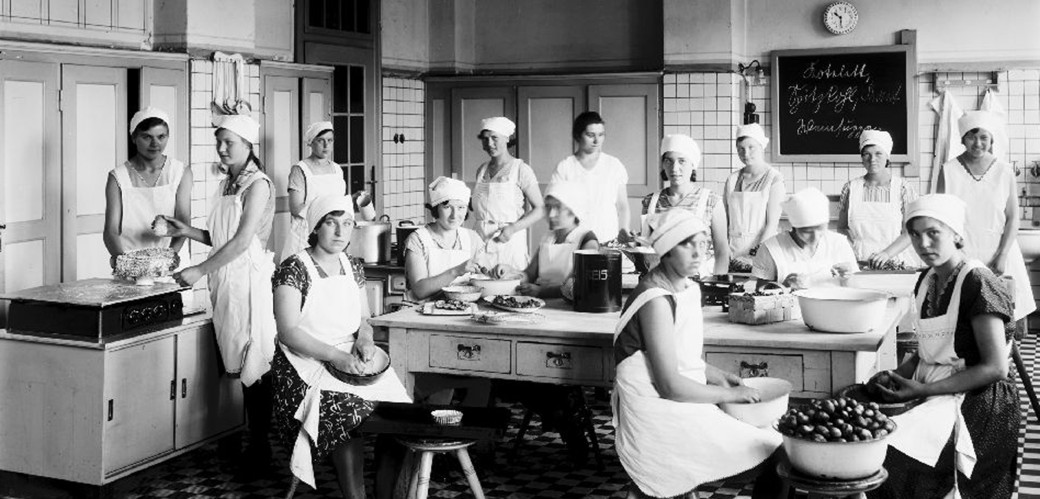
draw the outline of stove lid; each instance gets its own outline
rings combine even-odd
[[[156,283],[150,286],[139,286],[131,282],[111,279],[94,278],[65,283],[37,287],[8,293],[0,294],[0,299],[15,301],[33,301],[104,308],[110,306],[142,299],[190,289],[189,286],[171,283]]]

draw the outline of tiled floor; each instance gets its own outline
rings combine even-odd
[[[542,432],[536,418],[525,438],[525,445],[516,464],[507,463],[506,458],[522,414],[519,406],[512,406],[513,421],[507,434],[495,453],[494,464],[474,459],[486,495],[490,498],[624,498],[628,480],[613,450],[613,438],[608,405],[598,400],[595,404],[595,423],[606,462],[605,470],[598,471],[593,464],[575,470],[566,460],[564,446],[555,433]],[[285,449],[276,448],[276,472],[267,478],[246,483],[238,480],[227,464],[218,457],[215,445],[211,445],[118,482],[114,490],[117,497],[138,498],[284,498],[291,482]],[[1021,431],[1020,442],[1023,452],[1017,498],[1040,498],[1040,424],[1029,406],[1024,390],[1020,389],[1023,413],[1029,416]],[[444,456],[436,458],[430,498],[471,497],[465,481],[456,470],[454,459]],[[301,484],[295,498],[340,498],[332,468],[325,464],[317,470],[318,490],[312,490]],[[718,483],[703,487],[700,497],[718,498],[749,497],[751,485]],[[1030,337],[1022,344],[1022,354],[1031,370],[1035,367],[1035,338]],[[371,491],[371,475],[367,484]]]

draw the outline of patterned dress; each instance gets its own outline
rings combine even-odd
[[[354,394],[322,390],[320,398],[319,432],[317,442],[312,442],[312,455],[315,462],[323,460],[335,449],[357,435],[356,428],[374,411],[374,404]],[[273,418],[276,431],[287,449],[292,449],[298,436],[301,424],[294,416],[309,387],[299,376],[278,345],[272,365],[274,380],[274,411]],[[299,255],[293,255],[282,262],[271,279],[275,288],[283,285],[295,288],[302,294],[301,309],[311,287],[310,277]],[[352,274],[360,286],[364,286],[365,280],[362,260],[350,257]],[[322,277],[327,277],[322,269],[317,268]]]

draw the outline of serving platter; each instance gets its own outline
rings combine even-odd
[[[533,313],[545,306],[545,302],[539,298],[520,295],[490,295],[483,298],[485,303],[501,310],[521,314],[528,314]],[[497,298],[510,299],[523,303],[533,304],[532,306],[524,307],[512,307],[495,302]]]
[[[459,310],[440,308],[436,305],[447,300],[438,300],[435,302],[425,302],[420,309],[420,313],[424,315],[439,316],[468,316],[478,311],[477,303],[466,303],[466,308]]]
[[[517,313],[497,311],[479,311],[471,314],[470,319],[478,323],[495,325],[506,324],[536,324],[545,320],[545,315],[536,312],[526,313]]]

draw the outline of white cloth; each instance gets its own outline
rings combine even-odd
[[[327,130],[334,130],[333,124],[328,121],[320,121],[310,124],[304,133],[304,144],[309,146],[321,133]]]
[[[157,215],[162,215],[173,218],[175,214],[176,196],[185,168],[184,164],[168,156],[160,176],[165,176],[167,180],[164,184],[153,187],[134,187],[130,176],[133,166],[127,162],[114,168],[111,173],[120,188],[122,215],[119,237],[125,252],[141,249],[169,247],[171,238],[156,236],[151,225]]]
[[[970,479],[977,459],[971,437],[960,412],[964,394],[933,396],[919,406],[892,418],[899,427],[889,440],[889,445],[921,463],[934,467],[952,431],[955,439],[956,467]],[[915,337],[918,342],[919,363],[913,377],[917,382],[932,383],[946,378],[965,369],[964,359],[959,358],[954,347],[956,326],[959,315],[962,285],[967,274],[973,269],[983,266],[978,260],[969,260],[962,268],[956,279],[949,304],[944,314],[928,319],[921,318],[919,312],[915,316]],[[930,269],[925,276],[915,298],[916,310],[921,311],[935,269]]]
[[[776,170],[770,167],[766,174],[766,188],[759,191],[749,191],[745,190],[737,191],[736,187],[741,177],[741,171],[737,171],[729,175],[724,186],[724,195],[728,212],[728,236],[731,249],[731,258],[747,257],[754,246],[755,240],[766,224],[766,215],[772,183],[771,178],[779,174]],[[764,234],[760,243],[776,234]]]
[[[707,205],[710,197],[710,193],[705,193],[695,206],[674,206],[665,211],[658,214],[656,210],[660,197],[662,191],[656,191],[651,196],[646,214],[641,215],[641,234],[643,238],[651,239],[655,228],[652,221],[658,218],[665,213],[672,211],[684,211],[692,213],[703,221],[711,219],[711,214],[707,214]],[[702,275],[709,275],[714,273],[714,255],[708,258],[702,262],[699,273]],[[657,255],[664,255],[658,252]],[[669,248],[674,247],[674,243]]]
[[[293,474],[312,487],[316,487],[312,467],[311,442],[317,443],[320,417],[320,390],[350,393],[369,401],[412,402],[393,368],[389,368],[375,383],[365,386],[355,386],[344,383],[329,374],[321,361],[296,354],[293,350],[282,343],[282,351],[301,379],[308,384],[309,389],[294,414],[295,418],[302,423],[292,453],[290,465]],[[348,352],[352,350],[355,340],[354,335],[361,323],[361,289],[353,278],[350,262],[343,253],[339,255],[341,265],[348,275],[333,275],[323,278],[319,275],[311,257],[305,250],[298,255],[310,277],[311,286],[303,306],[297,330],[327,344]]]
[[[931,184],[933,192],[938,181],[941,168],[949,159],[954,158],[964,152],[963,146],[957,123],[960,118],[964,113],[956,102],[954,96],[947,90],[943,90],[942,94],[929,102],[929,106],[939,115],[939,123],[934,146],[935,155],[932,165]]]
[[[775,430],[755,428],[726,414],[714,404],[677,402],[662,398],[656,389],[648,360],[641,350],[623,360],[617,365],[612,405],[616,435],[615,443],[618,455],[625,470],[642,492],[658,497],[670,497],[687,492],[701,484],[737,474],[752,468],[767,459],[781,445],[782,437]],[[683,292],[673,295],[676,301],[675,326],[672,331],[655,331],[651,333],[670,337],[674,342],[679,374],[699,383],[706,383],[706,365],[703,359],[703,321],[699,286],[693,285]],[[641,307],[652,299],[671,294],[660,288],[652,288],[640,294],[621,317],[614,333],[615,342],[620,333]]]
[[[738,126],[736,132],[736,141],[746,137],[754,139],[760,144],[763,149],[768,146],[769,140],[762,126],[757,123],[751,123]]]
[[[219,129],[222,128],[229,130],[245,140],[253,144],[258,144],[259,140],[260,124],[250,116],[234,114],[235,115],[220,115],[213,118],[213,126]]]
[[[893,147],[893,140],[890,134],[886,131],[866,129],[860,133],[859,140],[859,151],[861,152],[865,147],[873,145],[883,151],[886,155],[890,155]]]
[[[307,226],[313,230],[326,215],[333,212],[341,211],[351,219],[354,217],[353,206],[353,202],[351,198],[342,194],[336,194],[317,197],[310,203],[306,213]]]
[[[511,120],[505,117],[493,117],[484,119],[481,122],[481,131],[486,130],[495,132],[508,138],[515,133],[516,127],[515,123]]]
[[[848,205],[848,218],[849,234],[856,257],[860,261],[868,261],[870,256],[885,249],[900,236],[903,226],[902,199],[900,195],[903,179],[893,176],[889,183],[889,202],[864,202],[865,177],[854,178],[849,182]],[[903,262],[913,262],[917,258],[911,253],[906,253],[913,248],[909,248],[896,257]]]
[[[702,153],[700,148],[696,141],[687,135],[681,134],[664,135],[661,142],[659,155],[662,156],[669,152],[676,152],[683,156],[692,164],[694,169],[699,168],[702,158]]]
[[[151,118],[157,118],[162,120],[169,128],[170,120],[169,115],[160,109],[153,107],[147,107],[140,110],[134,114],[129,123],[129,133],[132,135],[139,124],[145,120]]]
[[[700,232],[706,232],[710,229],[704,222],[701,217],[691,211],[678,209],[671,209],[653,217],[649,221],[651,232],[649,239],[654,250],[659,255],[664,256],[678,244]]]
[[[301,211],[301,216],[291,216],[289,232],[278,258],[279,263],[307,247],[307,240],[314,227],[307,222],[307,213],[313,200],[324,196],[343,196],[346,191],[346,183],[341,174],[324,174],[320,175],[313,173],[306,160],[301,160],[296,164],[303,174],[306,186],[304,205]]]
[[[583,226],[587,226],[585,222],[593,215],[589,205],[589,197],[584,185],[574,181],[556,181],[549,184],[546,190],[545,197],[547,198],[552,197],[558,201],[565,207],[570,210]]]
[[[990,167],[981,180],[976,181],[954,157],[943,168],[946,192],[955,195],[966,203],[971,203],[971,209],[965,212],[964,250],[966,255],[988,264],[995,256],[1006,221],[1005,207],[1010,195],[1010,187],[1015,185],[1014,173],[1010,165],[999,160]],[[1015,288],[1015,309],[1013,319],[1017,321],[1036,309],[1028,273],[1017,238],[1009,250],[1004,274],[1013,277]]]
[[[436,206],[448,200],[456,200],[465,203],[469,203],[471,195],[471,191],[465,182],[447,177],[441,176],[434,180],[428,187],[428,193],[431,206]]]
[[[796,228],[816,226],[829,223],[829,201],[824,193],[813,187],[809,187],[792,194],[787,200],[782,203],[782,208],[787,215],[791,225]]]
[[[472,257],[471,231],[461,227],[456,230],[460,249],[441,248],[434,240],[428,226],[423,226],[416,230],[411,237],[418,237],[426,250],[426,262],[427,277],[439,275],[450,268],[458,265],[468,260]],[[461,284],[469,277],[463,274],[452,281],[451,285]],[[422,301],[409,290],[406,293],[406,298],[412,301]]]
[[[265,250],[258,237],[254,235],[245,251],[229,263],[208,274],[214,328],[226,372],[233,374],[240,373],[241,382],[246,386],[250,386],[269,370],[273,358],[276,329],[273,308],[271,277],[274,271],[273,253]],[[241,187],[239,194],[223,195],[225,184],[231,180],[227,177],[221,182],[208,219],[208,225],[212,246],[210,258],[235,236],[244,211],[241,196],[257,180],[271,186],[270,180],[260,171],[251,176],[248,184]]]
[[[958,121],[958,127],[961,138],[970,131],[976,129],[982,129],[987,131],[995,136],[1001,136],[1004,131],[1004,126],[1003,122],[998,114],[994,112],[981,110],[966,112]]]
[[[1007,122],[1007,113],[992,89],[987,89],[984,95],[980,110],[988,112],[996,116],[998,120],[1001,124],[1000,129],[993,138],[992,153],[1002,161],[1009,161],[1009,155],[1010,148],[1009,139],[1006,127],[1003,124]]]
[[[538,250],[538,273],[536,284],[544,286],[551,285],[562,285],[566,278],[570,276],[573,270],[573,253],[580,248],[581,242],[590,230],[581,225],[571,230],[562,243],[556,243],[556,237],[554,231],[549,231],[540,244]]]
[[[502,243],[492,240],[500,230],[517,221],[524,215],[525,195],[518,182],[521,160],[515,158],[512,163],[504,167],[507,171],[504,181],[495,181],[487,176],[488,163],[484,163],[478,169],[472,199],[473,211],[476,231],[486,243],[481,264],[489,268],[499,264],[508,265],[515,269],[525,269],[529,263],[528,233],[526,229],[512,235],[509,241]]]
[[[581,224],[592,229],[596,233],[597,239],[604,242],[616,239],[619,231],[619,224],[617,206],[617,195],[619,188],[628,184],[629,176],[625,167],[618,158],[602,152],[593,169],[585,169],[573,154],[559,162],[550,180],[550,184],[560,181],[572,181],[584,186],[588,202],[588,220],[581,218]]]
[[[919,198],[908,206],[905,222],[913,218],[923,216],[935,219],[942,222],[953,230],[958,235],[965,236],[966,204],[962,199],[952,194],[930,194]]]
[[[788,231],[765,241],[763,245],[768,251],[768,256],[772,258],[776,273],[775,280],[782,281],[792,273],[800,275],[807,287],[838,285],[837,280],[830,274],[833,265],[844,262],[856,268],[855,255],[847,239],[840,234],[827,230],[819,237],[815,250],[799,247]],[[769,275],[763,275],[758,264],[759,256],[766,257],[760,252],[756,257],[756,264],[753,273],[756,277],[764,279],[774,279]]]

